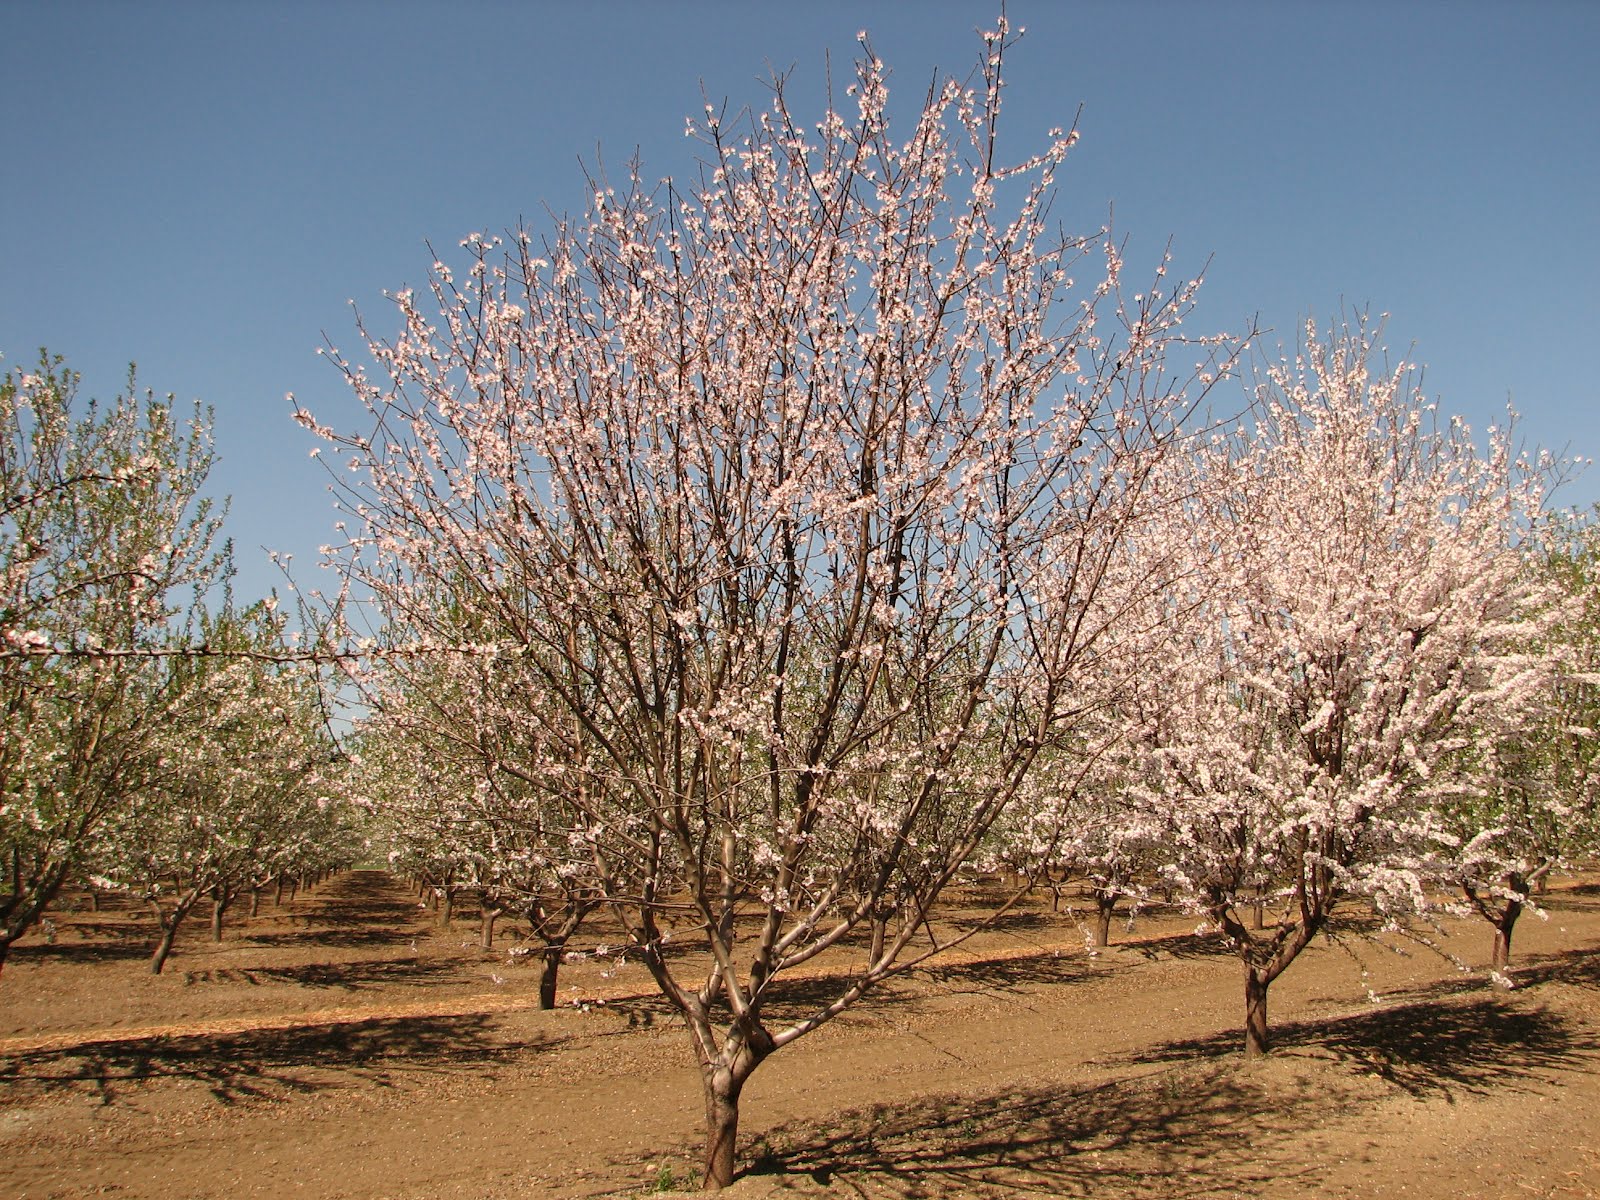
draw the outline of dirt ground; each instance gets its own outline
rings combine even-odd
[[[1600,1197],[1600,885],[1558,880],[1543,920],[1526,916],[1517,932],[1515,990],[1486,986],[1487,926],[1451,926],[1440,945],[1471,971],[1419,947],[1404,956],[1370,941],[1311,948],[1272,989],[1273,1056],[1249,1064],[1237,1054],[1243,994],[1237,962],[1180,915],[1142,915],[1110,951],[1091,957],[1076,920],[1040,902],[769,1060],[745,1091],[736,1197],[1302,1197]],[[147,974],[152,922],[133,911],[59,913],[52,945],[37,934],[16,948],[0,979],[0,1197],[284,1197],[429,1200],[662,1194],[692,1183],[699,1148],[699,1083],[684,1034],[638,964],[594,957],[564,969],[560,1010],[536,1010],[537,975],[508,921],[493,953],[479,950],[470,919],[441,932],[402,884],[377,872],[352,872],[231,926],[218,945],[197,920],[159,978]],[[795,983],[787,1002],[800,1007],[826,984]],[[605,930],[581,935],[591,951]]]

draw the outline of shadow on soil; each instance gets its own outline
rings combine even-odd
[[[1327,1020],[1275,1024],[1269,1032],[1275,1051],[1322,1050],[1345,1063],[1378,1076],[1414,1095],[1483,1092],[1496,1088],[1519,1088],[1531,1079],[1560,1069],[1593,1069],[1600,1064],[1600,1042],[1593,1032],[1543,1009],[1519,1007],[1501,998],[1481,995],[1475,999],[1397,1004],[1364,1014]],[[1180,1062],[1237,1055],[1243,1033],[1230,1030],[1207,1038],[1167,1043],[1141,1053],[1139,1062]]]
[[[1600,884],[1581,884],[1554,891],[1544,896],[1533,897],[1540,907],[1556,912],[1569,911],[1592,911],[1600,907]]]
[[[937,985],[943,992],[1024,993],[1044,986],[1076,984],[1126,967],[1113,961],[1097,962],[1082,954],[1046,955],[986,960],[941,967],[922,967],[917,975]],[[803,1018],[834,1002],[853,982],[843,975],[793,979],[780,977],[770,983],[763,1016],[770,1027]],[[926,993],[902,979],[892,977],[872,988],[870,1003],[837,1019],[843,1022],[873,1020],[899,1006],[919,1007],[927,1002]],[[609,1001],[609,1009],[626,1017],[629,1027],[649,1027],[677,1016],[677,1010],[661,995],[646,995]],[[713,1007],[721,1014],[728,1012],[720,996]]]
[[[1119,969],[1119,965],[1112,959],[1097,961],[1084,954],[1044,955],[1019,958],[984,960],[947,967],[923,968],[922,975],[947,991],[968,991],[1020,993],[1043,986],[1074,984],[1105,975],[1107,971]]]
[[[345,947],[386,946],[413,940],[431,928],[433,917],[405,895],[401,888],[383,872],[355,871],[322,884],[314,891],[301,892],[279,919],[290,929],[244,935],[250,942],[265,946],[277,946],[315,944]]]
[[[1554,982],[1590,989],[1600,989],[1600,949],[1579,949],[1539,957],[1522,966],[1513,966],[1511,974],[1518,989]]]
[[[956,915],[948,923],[954,928],[964,932],[978,930],[1018,934],[1040,932],[1059,932],[1073,928],[1070,916],[1066,912],[1050,913],[1024,909],[1015,909],[997,917]]]
[[[871,1176],[872,1195],[912,1198],[943,1197],[1085,1196],[1108,1191],[1120,1195],[1187,1196],[1250,1194],[1251,1184],[1304,1178],[1311,1195],[1315,1168],[1275,1159],[1271,1147],[1291,1139],[1294,1113],[1319,1101],[1310,1086],[1289,1098],[1280,1089],[1269,1095],[1229,1068],[1211,1064],[1103,1084],[1014,1089],[975,1095],[936,1096],[905,1104],[850,1111],[826,1122],[789,1125],[768,1132],[754,1147],[749,1175],[808,1176],[817,1183],[850,1185],[851,1175]]]
[[[338,963],[322,963],[285,967],[222,968],[184,971],[184,981],[189,985],[243,983],[248,985],[287,984],[305,987],[335,989],[351,992],[388,986],[437,986],[460,982],[461,963],[450,960],[377,959]]]
[[[16,1095],[70,1091],[95,1095],[107,1106],[124,1099],[142,1082],[160,1080],[185,1080],[205,1085],[216,1099],[226,1104],[349,1085],[351,1075],[363,1086],[393,1087],[402,1076],[449,1071],[467,1063],[490,1078],[497,1067],[529,1052],[549,1049],[563,1039],[504,1037],[490,1016],[475,1015],[389,1019],[264,1030],[232,1034],[161,1037],[82,1044],[67,1050],[44,1050],[0,1057],[0,1086]]]
[[[19,962],[78,964],[96,964],[150,959],[155,940],[138,931],[136,936],[119,935],[119,940],[107,941],[58,941],[54,943],[32,942],[12,946],[8,954],[8,959]]]
[[[246,933],[243,939],[254,945],[264,947],[291,947],[324,946],[344,948],[373,948],[394,946],[416,940],[417,934],[409,927],[403,925],[397,928],[352,928],[341,925],[328,925],[320,929],[309,924],[303,929],[265,933]]]
[[[873,1195],[918,1200],[935,1197],[1087,1196],[1105,1192],[1133,1196],[1235,1196],[1297,1184],[1315,1195],[1318,1169],[1304,1158],[1304,1130],[1331,1114],[1370,1103],[1397,1088],[1418,1096],[1528,1088],[1551,1072],[1600,1069],[1600,1044],[1593,1032],[1549,1013],[1491,996],[1467,1002],[1408,1003],[1360,1016],[1275,1026],[1273,1056],[1254,1063],[1241,1058],[1238,1032],[1160,1046],[1124,1063],[1122,1077],[1108,1082],[942,1096],[848,1112],[828,1121],[794,1123],[768,1131],[747,1154],[752,1175],[809,1177],[821,1183],[870,1175]],[[1594,982],[1600,972],[1575,961],[1555,967]]]

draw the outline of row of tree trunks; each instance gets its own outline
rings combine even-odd
[[[159,936],[150,961],[150,973],[161,974],[173,948],[180,926],[202,897],[209,895],[211,900],[210,921],[210,940],[215,944],[222,943],[225,914],[242,889],[237,885],[193,886],[186,888],[174,880],[174,899],[169,907],[158,896],[149,897],[149,902],[157,917]],[[302,878],[279,876],[275,905],[281,907],[284,901],[284,888],[288,886],[288,900],[292,902],[302,881],[309,888],[330,878],[335,871],[319,871]],[[252,885],[251,917],[258,916],[261,885]]]

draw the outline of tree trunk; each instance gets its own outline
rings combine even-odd
[[[888,920],[887,916],[875,914],[871,918],[871,933],[868,952],[868,967],[876,964],[882,956],[886,938]]]
[[[1094,894],[1096,905],[1096,913],[1093,934],[1095,948],[1104,949],[1109,946],[1110,930],[1115,907],[1119,894],[1096,888]]]
[[[164,965],[172,949],[179,923],[176,920],[164,928],[150,963],[150,973],[158,975],[163,972]]]
[[[1267,1002],[1270,981],[1254,968],[1247,966],[1245,970],[1245,1000],[1246,1008],[1245,1051],[1246,1057],[1260,1057],[1269,1051]]]
[[[708,1074],[704,1081],[705,1093],[707,1138],[704,1162],[703,1189],[719,1190],[732,1184],[736,1165],[736,1145],[739,1116],[739,1097],[743,1086],[727,1068],[719,1067]]]
[[[453,916],[453,900],[454,890],[450,888],[443,888],[438,890],[438,926],[443,929],[449,929]]]
[[[1522,903],[1517,901],[1509,901],[1505,907],[1495,927],[1492,962],[1493,970],[1497,973],[1504,973],[1509,965],[1513,931],[1523,907]]]
[[[276,887],[274,902],[275,906],[281,906],[284,899],[284,892],[286,881],[281,874],[275,879]]]
[[[233,899],[233,893],[227,890],[217,889],[213,891],[211,918],[211,939],[213,943],[222,943],[223,919],[226,911]]]
[[[155,910],[155,918],[162,928],[162,939],[155,943],[155,954],[150,955],[150,974],[160,974],[166,963],[166,955],[173,953],[173,942],[178,940],[178,926],[182,924],[201,894],[196,893],[180,899],[170,912],[163,912],[162,907],[153,898],[149,905]]]
[[[543,963],[540,976],[539,997],[540,1009],[551,1010],[556,1006],[558,975],[565,943],[547,945],[543,953]]]
[[[493,946],[495,926],[497,920],[504,910],[498,907],[493,907],[480,903],[481,932],[480,941],[481,947],[485,950],[492,950]]]
[[[258,916],[260,899],[260,890],[259,886],[252,886],[251,893],[250,917],[254,918]]]

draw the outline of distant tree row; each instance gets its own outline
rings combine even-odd
[[[971,79],[937,82],[901,137],[890,137],[885,69],[867,49],[848,107],[810,124],[793,116],[780,78],[771,108],[732,130],[714,108],[690,125],[705,161],[693,182],[591,179],[591,207],[547,236],[468,237],[462,270],[436,261],[427,290],[393,295],[396,329],[334,358],[364,410],[358,434],[299,414],[323,440],[349,536],[331,557],[380,625],[348,631],[375,651],[353,675],[371,714],[358,739],[365,799],[391,824],[397,861],[443,891],[475,885],[492,909],[523,908],[547,943],[546,999],[563,943],[589,910],[604,904],[685,1024],[705,1088],[708,1183],[731,1181],[741,1089],[760,1064],[932,951],[917,939],[942,891],[972,868],[1008,861],[1028,884],[1068,865],[1089,873],[1104,897],[1157,884],[1208,920],[1241,956],[1249,1052],[1267,1049],[1267,989],[1308,943],[1359,913],[1398,925],[1430,918],[1447,886],[1496,926],[1503,962],[1515,919],[1540,875],[1592,834],[1593,537],[1552,525],[1543,508],[1551,464],[1515,455],[1508,428],[1480,442],[1426,404],[1408,367],[1384,362],[1376,327],[1356,318],[1259,371],[1246,408],[1216,399],[1253,340],[1186,332],[1198,280],[1169,279],[1167,260],[1132,285],[1113,233],[1063,234],[1049,214],[1076,131],[1055,130],[1039,153],[1008,160],[998,140],[1002,61],[1012,40],[1001,23]],[[769,1017],[776,981],[857,936],[870,950],[803,1016]]]
[[[212,461],[209,415],[197,409],[185,419],[166,401],[130,387],[110,405],[76,404],[77,379],[60,360],[43,356],[35,372],[8,371],[0,387],[0,698],[6,717],[0,756],[0,966],[11,944],[38,921],[65,886],[76,884],[121,892],[153,906],[162,932],[151,965],[159,972],[182,921],[201,900],[209,903],[215,935],[233,898],[276,877],[301,875],[352,858],[354,829],[337,782],[341,760],[323,720],[319,680],[291,659],[283,622],[270,599],[240,608],[231,596],[229,547],[217,544],[221,515],[201,492]]]
[[[363,410],[360,433],[297,414],[323,441],[344,515],[338,641],[314,648],[364,703],[349,790],[387,829],[393,863],[440,894],[475,888],[487,913],[522,912],[544,942],[546,1004],[567,939],[602,905],[683,1020],[704,1083],[707,1185],[732,1181],[741,1091],[761,1063],[930,955],[931,911],[953,881],[1005,865],[1026,889],[1069,870],[1086,874],[1107,917],[1120,897],[1157,887],[1205,918],[1242,961],[1247,1051],[1266,1051],[1268,988],[1314,938],[1375,921],[1415,929],[1457,902],[1492,924],[1502,971],[1516,920],[1549,870],[1595,844],[1596,552],[1594,527],[1545,512],[1553,465],[1438,415],[1365,319],[1305,335],[1289,357],[1258,370],[1245,404],[1226,398],[1255,339],[1187,332],[1199,279],[1171,279],[1166,257],[1134,284],[1112,230],[1067,234],[1051,213],[1076,130],[1053,130],[1038,153],[1010,157],[999,140],[1003,61],[1014,40],[1001,21],[970,78],[935,81],[904,133],[891,137],[886,70],[864,43],[847,103],[813,124],[793,116],[780,78],[769,110],[732,127],[714,107],[689,125],[705,159],[691,183],[592,178],[589,210],[543,237],[467,238],[463,271],[436,261],[426,291],[394,294],[396,333],[363,333],[360,354],[332,354]],[[12,866],[5,938],[19,935],[73,872],[93,868],[159,903],[168,932],[189,907],[345,847],[316,687],[269,605],[207,610],[199,598],[226,573],[199,485],[210,458],[203,420],[179,437],[168,405],[133,400],[69,426],[66,377],[50,367],[7,383],[13,459],[6,467],[4,839]],[[847,942],[866,946],[800,1015],[772,1016],[779,982]]]

